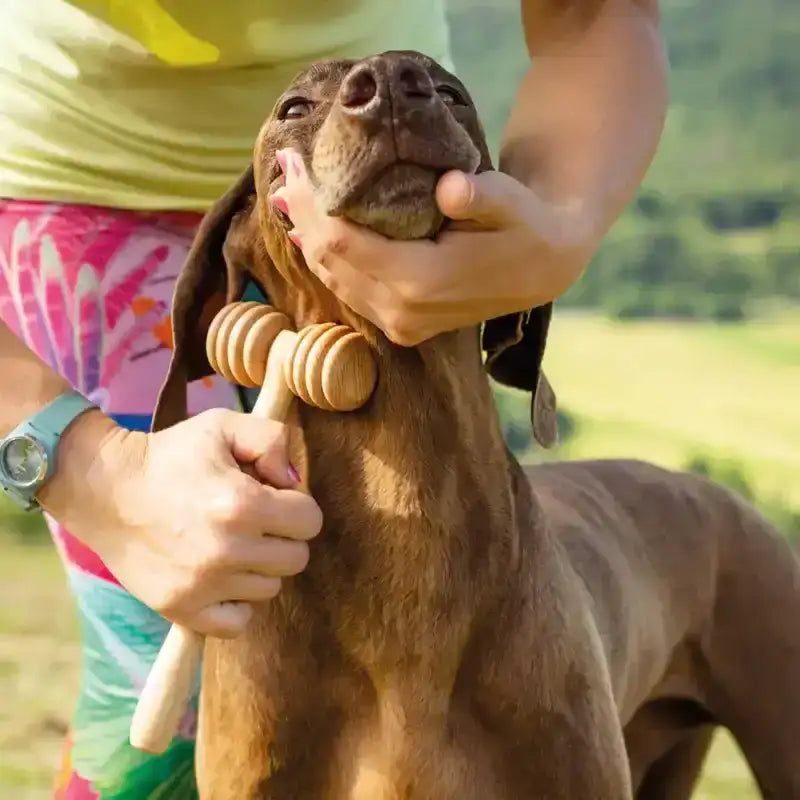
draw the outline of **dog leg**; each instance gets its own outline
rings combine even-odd
[[[721,529],[717,596],[710,627],[702,642],[708,682],[706,705],[718,720],[730,730],[745,756],[765,797],[780,799],[800,798],[800,561],[786,540],[751,507],[727,495],[720,516]]]
[[[714,727],[709,725],[699,728],[684,735],[678,744],[654,762],[646,772],[635,794],[635,800],[690,800],[704,763],[713,737]]]

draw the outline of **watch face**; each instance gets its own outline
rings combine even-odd
[[[47,456],[43,447],[32,437],[25,435],[20,435],[7,440],[0,449],[0,471],[17,487],[24,488],[34,485],[45,476],[47,468]]]

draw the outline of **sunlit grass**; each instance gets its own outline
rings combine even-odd
[[[693,794],[693,800],[760,800],[761,796],[757,789],[748,767],[735,743],[726,731],[722,731],[716,735],[701,781]]]
[[[679,323],[617,323],[593,317],[558,316],[554,319],[544,366],[562,406],[579,419],[579,435],[557,455],[565,457],[628,456],[645,458],[669,467],[682,467],[697,452],[734,460],[745,468],[748,479],[759,496],[774,498],[800,510],[800,358],[800,319],[792,316],[781,322],[726,326]]]

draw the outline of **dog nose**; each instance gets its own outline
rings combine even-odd
[[[345,78],[340,89],[339,102],[347,109],[355,111],[362,110],[370,104],[378,93],[378,82],[372,68],[367,63],[354,68]]]
[[[432,98],[434,94],[434,89],[432,81],[426,70],[419,65],[411,61],[402,61],[396,65],[394,73],[390,78],[390,83],[395,97],[399,97],[408,104],[412,105],[420,103],[424,103]]]
[[[376,56],[354,66],[344,79],[339,89],[338,102],[344,111],[363,120],[381,118],[392,111],[399,114],[432,105],[435,94],[434,85],[425,68],[409,58]]]

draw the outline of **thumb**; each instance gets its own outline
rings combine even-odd
[[[190,627],[203,635],[221,638],[232,638],[243,632],[253,614],[253,607],[249,604],[238,602],[223,602],[203,608],[191,621]]]
[[[516,208],[517,194],[514,180],[503,173],[490,171],[475,175],[468,174],[458,171],[451,171],[444,174],[437,185],[436,198],[441,211],[445,216],[455,220],[475,221],[491,227],[504,227],[517,220]]]
[[[240,412],[228,411],[221,418],[221,433],[234,459],[241,464],[253,465],[259,478],[276,488],[294,488],[298,482],[297,475],[289,461],[288,448],[288,427],[278,422]]]

